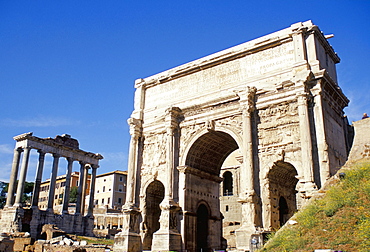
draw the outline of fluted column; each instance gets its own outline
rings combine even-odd
[[[60,155],[58,154],[53,154],[53,164],[51,176],[50,181],[50,185],[48,197],[48,211],[52,211],[53,210],[54,202],[55,187],[56,183],[56,179],[58,171],[58,167]]]
[[[249,250],[251,235],[255,232],[257,224],[256,207],[258,200],[254,187],[254,175],[253,140],[252,114],[255,109],[255,100],[256,88],[247,86],[246,90],[239,93],[240,101],[240,106],[242,113],[243,144],[242,148],[243,162],[240,171],[240,190],[238,202],[242,204],[242,220],[241,227],[236,230],[236,245],[238,250]]]
[[[77,195],[76,210],[76,214],[80,214],[81,212],[82,194],[83,190],[84,176],[85,172],[84,174],[85,163],[84,162],[80,162],[79,182],[78,187]]]
[[[14,196],[16,185],[20,160],[21,154],[23,151],[23,149],[21,148],[16,148],[14,151],[14,153],[12,167],[10,179],[8,187],[8,192],[6,204],[6,207],[12,207],[14,203]]]
[[[67,157],[67,171],[65,185],[63,201],[63,205],[62,212],[64,213],[68,213],[68,209],[70,194],[70,190],[71,176],[73,164],[73,159],[69,157],[68,159]]]
[[[22,161],[22,165],[20,173],[20,175],[17,188],[17,192],[14,206],[19,207],[21,206],[22,198],[24,190],[24,186],[26,178],[28,165],[31,148],[29,147],[25,147],[24,150],[24,155]]]
[[[322,98],[323,100],[321,87],[313,91],[314,93],[314,100],[315,108],[314,106],[315,114],[315,120],[316,134],[318,154],[319,159],[320,171],[320,184],[317,184],[321,187],[330,177],[330,169],[329,148],[327,142],[326,136],[325,121],[323,111],[324,108]]]
[[[95,184],[96,177],[96,173],[98,166],[94,165],[92,165],[92,173],[90,183],[90,193],[88,211],[88,216],[92,216],[93,214],[94,202]]]
[[[43,171],[45,155],[45,152],[41,150],[38,150],[39,156],[37,169],[35,178],[35,182],[32,197],[32,207],[37,207],[38,205],[40,189],[40,185],[41,185]]]
[[[314,170],[312,150],[312,140],[311,136],[310,123],[308,111],[308,94],[305,92],[299,92],[297,95],[298,108],[299,120],[300,133],[301,151],[302,168],[304,177],[304,181],[300,181],[303,182],[304,186],[300,191],[305,192],[312,190],[316,190],[316,186],[314,182]]]
[[[130,126],[130,135],[131,135],[129,151],[128,170],[127,188],[126,197],[126,202],[124,208],[132,209],[137,208],[136,195],[139,192],[136,192],[136,177],[138,170],[138,162],[137,158],[139,146],[138,140],[141,135],[141,120],[133,118],[129,118],[128,123]]]
[[[177,151],[175,145],[176,138],[175,135],[179,128],[179,121],[182,111],[177,107],[171,107],[166,110],[166,120],[165,118],[166,126],[167,141],[166,160],[166,169],[167,179],[165,197],[160,206],[161,210],[160,223],[160,229],[153,234],[152,251],[181,251],[181,236],[178,229],[179,217],[179,212],[180,208],[178,204],[174,199],[174,186],[179,184],[174,180],[177,169],[178,163],[176,159],[176,155]]]
[[[137,194],[139,193],[137,188],[138,186],[136,181],[140,178],[137,178],[139,171],[138,157],[139,147],[139,140],[141,136],[142,132],[142,120],[134,118],[129,118],[128,123],[130,126],[130,132],[131,138],[130,143],[128,163],[128,176],[127,180],[126,203],[122,206],[122,210],[123,214],[122,217],[123,223],[121,232],[115,235],[114,251],[125,252],[137,252],[141,251],[141,239],[139,227],[139,221],[140,213],[138,210]]]

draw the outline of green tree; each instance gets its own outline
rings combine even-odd
[[[78,187],[74,186],[70,189],[70,194],[69,203],[76,203],[77,201]]]

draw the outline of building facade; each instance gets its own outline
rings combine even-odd
[[[95,207],[101,208],[106,207],[112,209],[121,209],[122,205],[125,203],[126,195],[127,175],[127,171],[119,171],[114,171],[98,175],[97,174],[96,181],[96,193],[94,198],[95,200]]]
[[[60,175],[62,176],[57,176],[56,180],[54,198],[54,206],[53,208],[55,212],[61,213],[62,211],[63,200],[65,192],[66,184],[66,175]],[[48,179],[40,184],[40,190],[38,207],[42,210],[46,210],[50,187],[50,179]],[[78,186],[80,175],[79,177],[79,172],[72,172],[71,175],[69,187],[71,191],[74,187],[77,189],[79,185]],[[84,211],[88,211],[87,210],[89,199],[90,190],[91,176],[89,173],[86,181],[87,185],[85,189],[85,204]],[[69,212],[75,212],[75,205],[71,208],[69,208]],[[77,202],[73,202],[68,204],[69,206]]]

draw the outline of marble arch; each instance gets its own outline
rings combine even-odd
[[[245,251],[251,248],[251,237],[273,229],[270,205],[272,201],[270,188],[274,182],[278,188],[282,180],[272,178],[281,171],[288,171],[291,180],[296,182],[295,191],[288,195],[282,193],[278,195],[284,198],[280,202],[286,211],[295,199],[297,208],[304,204],[346,160],[350,146],[347,131],[348,124],[343,111],[349,101],[338,86],[335,65],[341,61],[319,28],[310,21],[294,23],[287,28],[199,59],[143,79],[136,80],[135,89],[134,111],[128,120],[131,136],[128,167],[128,184],[126,203],[123,208],[124,228],[115,238],[114,251],[141,251],[142,232],[140,224],[145,217],[145,207],[138,194],[145,193],[144,187],[150,179],[156,178],[163,183],[165,190],[163,200],[160,204],[160,228],[153,234],[152,251],[196,251],[198,246],[195,234],[198,201],[207,202],[212,210],[209,217],[207,243],[208,249],[226,249],[222,239],[222,230],[220,208],[220,168],[227,155],[237,148],[240,153],[238,173],[233,184],[238,186],[237,203],[240,209],[240,224],[235,231],[236,249]],[[276,173],[269,173],[275,161],[279,168]]]

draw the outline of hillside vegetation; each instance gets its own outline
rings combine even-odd
[[[346,175],[336,183],[329,187],[324,196],[316,199],[312,199],[307,206],[291,218],[298,223],[294,224],[288,223],[271,237],[267,244],[260,251],[278,252],[287,251],[313,251],[316,249],[330,249],[340,251],[370,251],[370,162],[359,162],[341,170]]]

